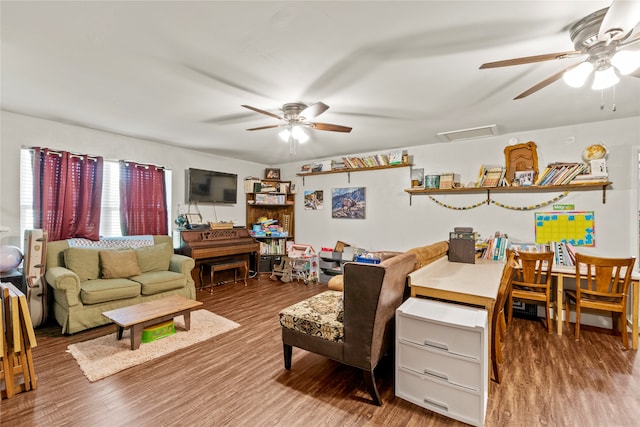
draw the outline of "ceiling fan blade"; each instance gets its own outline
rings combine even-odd
[[[267,129],[280,127],[285,125],[280,124],[278,125],[272,125],[264,126],[253,128],[246,129],[247,131],[251,131]]]
[[[313,122],[307,124],[313,128],[319,130],[327,131],[344,132],[348,133],[353,129],[350,127],[332,124]]]
[[[538,83],[520,94],[514,98],[514,100],[521,99],[534,93],[540,90],[561,78],[565,72],[575,67],[580,64],[574,64],[556,73],[544,80]]]
[[[517,65],[554,60],[569,58],[585,54],[581,51],[565,51],[567,52],[562,52],[547,54],[516,58],[482,64],[479,68],[481,69],[494,68],[508,66]]]
[[[276,114],[247,105],[240,105],[243,107],[252,110],[256,112],[270,116],[278,119],[283,120],[284,119]]]
[[[318,102],[307,107],[299,113],[299,116],[307,119],[311,119],[318,116],[326,111],[330,107],[322,102]]]
[[[623,39],[640,21],[640,2],[624,0],[626,1],[614,0],[603,18],[599,31],[598,40],[602,41]]]

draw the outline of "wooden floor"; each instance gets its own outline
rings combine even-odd
[[[292,370],[284,371],[278,314],[280,309],[326,289],[326,285],[276,282],[268,279],[260,281],[250,279],[247,287],[240,283],[215,287],[212,294],[199,291],[197,296],[207,309],[240,323],[241,327],[202,343],[119,373],[94,383],[89,383],[66,348],[70,344],[114,332],[115,326],[111,325],[63,337],[57,325],[36,330],[38,345],[34,350],[34,362],[39,388],[0,402],[0,425],[15,426],[277,426],[424,426],[461,425],[394,396],[392,360],[386,358],[378,369],[378,384],[384,404],[381,408],[371,404],[359,371],[310,353],[294,348]],[[623,349],[618,337],[587,330],[581,333],[581,342],[574,342],[572,328],[560,336],[547,334],[541,322],[515,318],[509,328],[504,350],[506,360],[501,366],[504,381],[499,385],[491,383],[486,426],[640,426],[640,365],[636,351]]]

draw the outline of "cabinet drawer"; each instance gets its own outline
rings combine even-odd
[[[424,376],[409,372],[403,369],[398,369],[396,380],[396,395],[417,405],[449,417],[474,425],[483,425],[484,421],[485,396],[477,392],[442,383]]]
[[[478,360],[452,355],[445,352],[403,342],[399,342],[397,350],[397,361],[398,367],[407,369],[420,374],[453,384],[471,389],[471,390],[480,391],[482,380],[482,368]]]
[[[476,359],[480,359],[483,346],[481,331],[475,330],[470,330],[451,325],[436,323],[399,314],[397,331],[399,339],[411,342],[420,345],[435,348],[446,352]]]

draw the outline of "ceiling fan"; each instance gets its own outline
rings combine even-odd
[[[309,105],[299,102],[287,103],[282,106],[283,115],[282,116],[254,107],[247,105],[242,105],[242,107],[258,112],[283,121],[283,123],[246,129],[250,131],[281,127],[287,127],[292,134],[295,127],[301,126],[323,131],[346,132],[350,132],[353,128],[345,126],[309,121],[323,113],[330,107],[322,102],[319,102]]]
[[[610,7],[599,10],[581,19],[570,27],[570,36],[576,50],[517,58],[482,64],[479,69],[485,69],[578,57],[587,55],[587,58],[564,69],[531,87],[513,99],[521,99],[534,93],[562,78],[572,87],[581,87],[592,74],[594,75],[592,89],[597,90],[608,88],[619,82],[618,74],[625,75],[633,73],[640,65],[640,51],[624,50],[629,46],[640,41],[640,34],[634,34],[633,29],[640,21],[640,0],[627,1],[614,0]],[[640,77],[639,73],[633,76]]]

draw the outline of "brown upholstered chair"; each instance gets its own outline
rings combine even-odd
[[[545,304],[546,321],[548,333],[551,333],[553,324],[550,316],[551,294],[551,269],[553,265],[554,256],[554,252],[515,252],[515,261],[519,268],[515,268],[515,276],[512,282],[511,291],[509,292],[508,307],[508,322],[511,322],[513,310],[513,300],[541,303]]]
[[[627,298],[632,269],[636,258],[606,258],[584,255],[576,253],[576,290],[565,290],[565,308],[566,312],[565,323],[569,326],[569,310],[572,305],[576,310],[575,331],[575,340],[579,340],[581,310],[584,308],[611,312],[612,318],[612,329],[615,334],[616,330],[621,333],[623,346],[628,349],[628,336],[626,328]]]
[[[510,289],[515,263],[514,259],[515,253],[511,252],[507,255],[507,259],[503,270],[496,300],[493,311],[491,322],[491,356],[493,375],[493,379],[496,383],[500,384],[500,379],[498,363],[502,357],[501,341],[504,322],[504,309]]]
[[[402,302],[408,274],[412,271],[415,263],[415,253],[402,253],[378,264],[348,263],[344,264],[343,292],[329,290],[282,310],[279,315],[281,323],[285,369],[291,369],[292,355],[292,346],[319,354],[363,371],[365,382],[375,404],[381,405],[381,400],[376,385],[374,370],[385,353],[392,350],[392,346],[394,340],[395,312]]]

